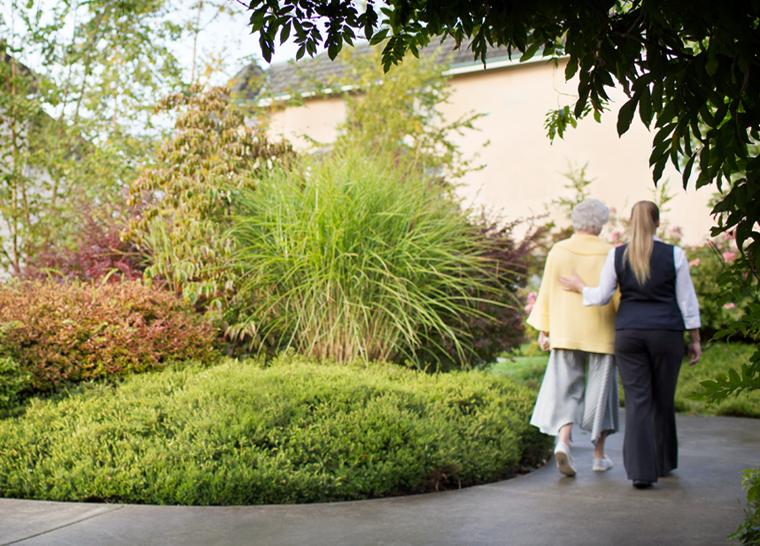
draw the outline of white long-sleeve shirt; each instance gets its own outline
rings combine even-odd
[[[674,252],[674,261],[676,272],[676,299],[684,321],[685,328],[690,330],[701,326],[698,300],[694,289],[689,270],[689,266],[684,251],[679,247],[673,246]],[[582,292],[583,298],[583,304],[587,306],[608,304],[617,287],[618,281],[615,266],[615,249],[611,249],[608,254],[599,277],[599,285],[595,287],[584,287]]]

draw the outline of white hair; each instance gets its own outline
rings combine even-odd
[[[598,234],[609,219],[609,209],[600,201],[596,199],[586,199],[573,208],[571,216],[573,226],[576,231],[584,231]]]

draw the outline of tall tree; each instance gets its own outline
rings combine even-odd
[[[157,104],[154,111],[176,113],[175,133],[163,143],[158,152],[156,164],[144,170],[130,187],[130,200],[136,205],[144,202],[144,210],[130,221],[126,236],[137,241],[151,252],[152,262],[145,274],[165,280],[174,290],[207,310],[216,311],[235,290],[236,272],[225,266],[233,250],[234,241],[226,233],[232,219],[232,195],[242,190],[255,188],[260,177],[274,166],[287,161],[293,150],[287,141],[273,141],[268,138],[263,120],[254,127],[247,126],[243,112],[230,100],[230,89],[217,87],[205,90],[199,85],[193,85],[188,92],[170,94]]]
[[[85,1],[59,2],[44,10],[35,2],[10,0],[0,12],[0,53],[4,59],[0,68],[0,117],[10,136],[0,146],[0,166],[6,198],[0,202],[0,217],[5,225],[6,239],[2,248],[7,268],[18,275],[40,249],[75,244],[79,200],[100,203],[111,200],[134,179],[144,156],[153,152],[152,138],[155,132],[149,106],[180,83],[180,69],[166,46],[182,30],[167,18],[170,8],[165,1],[137,0],[130,2]]]

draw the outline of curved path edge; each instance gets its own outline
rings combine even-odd
[[[576,478],[561,477],[553,460],[537,471],[509,480],[460,490],[405,497],[327,504],[216,507],[197,507],[89,504],[0,499],[0,546],[122,546],[196,546],[369,545],[542,545],[556,543],[566,546],[671,544],[718,545],[743,521],[742,507],[746,504],[746,495],[741,488],[740,470],[760,466],[760,419],[677,416],[679,439],[679,468],[648,490],[635,490],[625,476],[622,461],[622,432],[609,437],[606,447],[616,466],[604,474],[591,472],[593,446],[586,435],[576,435],[572,450],[579,472]]]

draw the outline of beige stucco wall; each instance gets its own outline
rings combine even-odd
[[[575,84],[564,83],[563,71],[544,61],[454,76],[451,81],[454,92],[449,103],[440,109],[451,120],[473,110],[487,115],[475,123],[479,130],[458,138],[462,150],[468,155],[480,154],[478,162],[485,165],[485,169],[468,174],[460,191],[466,203],[476,206],[484,205],[500,213],[507,221],[545,213],[551,200],[559,196],[571,197],[573,193],[563,187],[569,182],[563,175],[572,166],[579,168],[588,163],[586,177],[597,179],[588,187],[592,195],[627,216],[636,200],[651,199],[653,186],[648,160],[653,135],[636,118],[630,130],[620,139],[616,132],[617,109],[626,101],[622,92],[615,93],[616,102],[597,124],[591,117],[567,132],[563,140],[557,139],[551,145],[543,127],[547,110],[574,103]],[[330,142],[336,136],[335,125],[344,119],[345,109],[340,98],[308,100],[304,107],[291,108],[275,113],[272,119],[272,131],[288,137],[301,148],[309,143],[300,136],[306,135],[321,142]],[[712,195],[713,187],[683,190],[679,173],[670,165],[662,178],[670,179],[669,190],[674,196],[664,217],[670,224],[683,228],[685,244],[698,244],[708,235],[712,222],[707,204]]]
[[[292,142],[295,148],[303,150],[308,149],[312,144],[311,138],[320,143],[327,144],[333,141],[337,135],[336,125],[345,119],[346,112],[345,105],[341,97],[308,99],[303,106],[286,108],[274,112],[271,117],[270,133],[283,136]],[[305,134],[309,138],[304,138]]]

